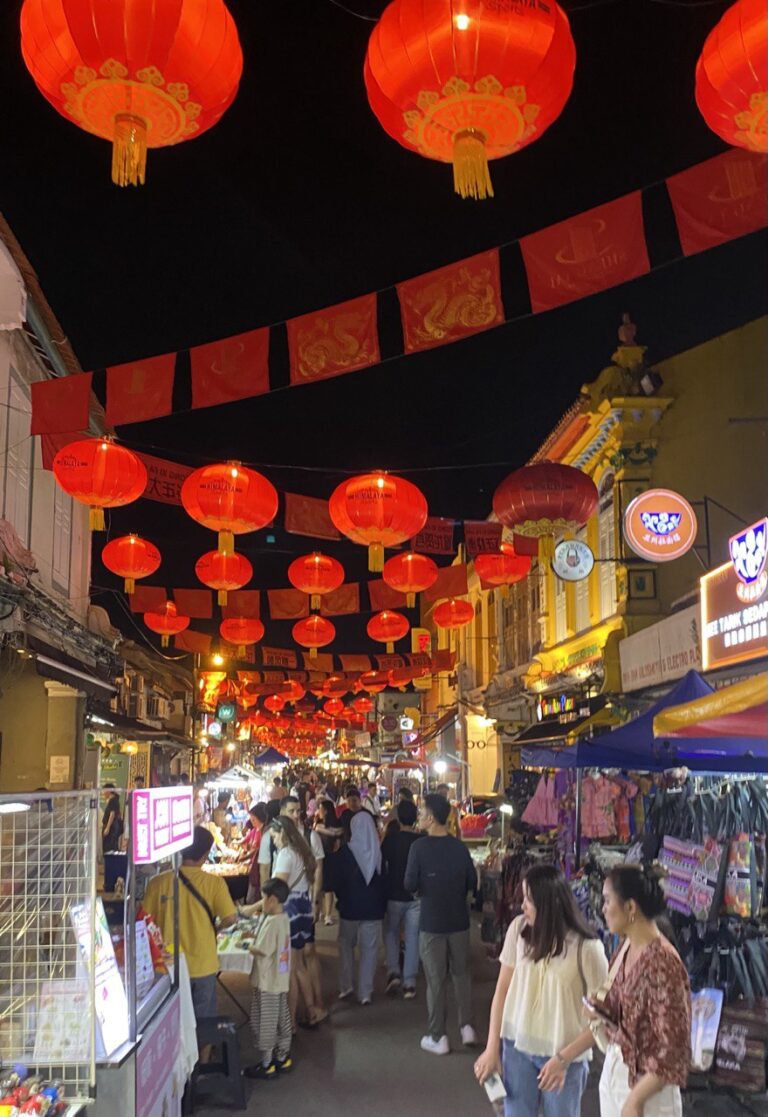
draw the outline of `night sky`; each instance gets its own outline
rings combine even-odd
[[[653,183],[726,149],[699,116],[692,93],[695,58],[727,3],[626,0],[566,3],[578,56],[574,91],[559,121],[525,151],[492,164],[496,199],[474,204],[453,195],[450,168],[417,157],[389,139],[369,110],[361,73],[371,24],[324,0],[230,0],[246,60],[239,97],[220,123],[199,139],[149,155],[147,186],[120,190],[109,181],[110,146],[67,123],[37,92],[19,52],[18,0],[8,0],[0,8],[0,148],[3,152],[0,208],[16,232],[84,368],[96,370],[99,394],[105,365],[174,350],[266,325],[370,291],[520,237],[604,201]],[[641,280],[542,316],[523,319],[461,343],[311,386],[275,391],[267,397],[119,429],[126,444],[190,463],[231,456],[260,466],[278,488],[327,497],[346,471],[378,466],[404,472],[424,489],[433,515],[484,519],[496,484],[533,453],[585,383],[610,361],[622,312],[629,309],[652,360],[659,360],[767,312],[764,232],[676,264],[680,250],[664,190],[656,187],[644,199],[651,264],[668,265]],[[144,501],[112,515],[112,534],[136,529],[158,543],[166,558],[161,579],[167,586],[193,586],[195,558],[214,543],[180,511]],[[312,549],[312,541],[277,531],[275,544],[265,544],[262,533],[238,543],[256,567],[254,586],[283,586],[289,559]],[[507,313],[525,315],[529,309],[520,258],[514,250],[505,255],[502,278]],[[391,357],[402,347],[395,294],[388,291],[381,320],[383,353]],[[287,385],[287,345],[283,328],[273,331],[273,386]],[[365,649],[364,616],[340,625],[340,651]],[[327,546],[345,563],[350,578],[366,577],[360,548]],[[189,406],[188,365],[181,357],[175,405]],[[382,0],[349,0],[347,6],[374,18],[383,10]],[[268,642],[286,645],[290,624],[269,625]],[[99,594],[116,624],[124,616],[111,594]],[[97,563],[95,586],[118,585]]]

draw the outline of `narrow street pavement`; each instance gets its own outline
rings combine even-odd
[[[333,1017],[313,1032],[299,1030],[293,1049],[295,1071],[276,1082],[247,1082],[248,1113],[282,1117],[335,1117],[340,1113],[366,1117],[492,1117],[493,1110],[472,1074],[473,1052],[460,1047],[455,1012],[451,1009],[449,1031],[453,1052],[445,1058],[424,1054],[419,1047],[426,1017],[423,978],[415,1002],[384,996],[384,970],[380,971],[374,1005],[364,1008],[354,1003],[337,1004],[335,928],[318,929],[325,987]],[[498,964],[487,959],[478,940],[474,951],[473,988],[478,1033],[484,1038]],[[684,1117],[730,1117],[751,1112],[756,1117],[768,1117],[768,1104],[752,1103],[748,1111],[729,1099],[704,1093],[687,1099]],[[199,1100],[195,1117],[220,1117],[234,1110],[212,1092],[210,1102]],[[247,1005],[251,993],[245,976],[226,973],[224,982],[242,1004]],[[597,1072],[593,1069],[581,1117],[598,1117]],[[255,1060],[248,1026],[240,1031],[244,1067]],[[219,1012],[243,1020],[234,1005],[220,991]]]

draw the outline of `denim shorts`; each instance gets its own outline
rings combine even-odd
[[[190,979],[190,983],[195,1016],[197,1020],[214,1017],[217,1015],[217,974],[213,974]]]
[[[504,1039],[502,1056],[503,1078],[507,1096],[504,1100],[504,1117],[563,1117],[580,1117],[581,1099],[588,1077],[589,1062],[585,1061],[571,1063],[568,1068],[563,1089],[559,1092],[540,1091],[538,1084],[538,1073],[548,1060],[548,1056],[534,1056],[518,1051],[513,1042]]]

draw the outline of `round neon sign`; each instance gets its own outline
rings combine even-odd
[[[626,542],[637,555],[653,562],[668,562],[683,556],[693,547],[697,533],[697,520],[693,507],[680,495],[667,489],[652,489],[641,494],[632,501],[627,508],[624,519],[624,534]]]

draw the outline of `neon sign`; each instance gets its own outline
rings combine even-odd
[[[662,489],[647,490],[631,501],[625,513],[624,526],[625,539],[633,551],[641,557],[653,562],[665,562],[674,560],[686,554],[694,545],[698,528],[696,516],[692,507],[683,497],[673,491]]]
[[[760,598],[768,585],[768,573],[766,573],[766,563],[768,559],[768,516],[730,537],[729,550],[732,564],[740,583],[737,589],[738,598],[746,603]]]

